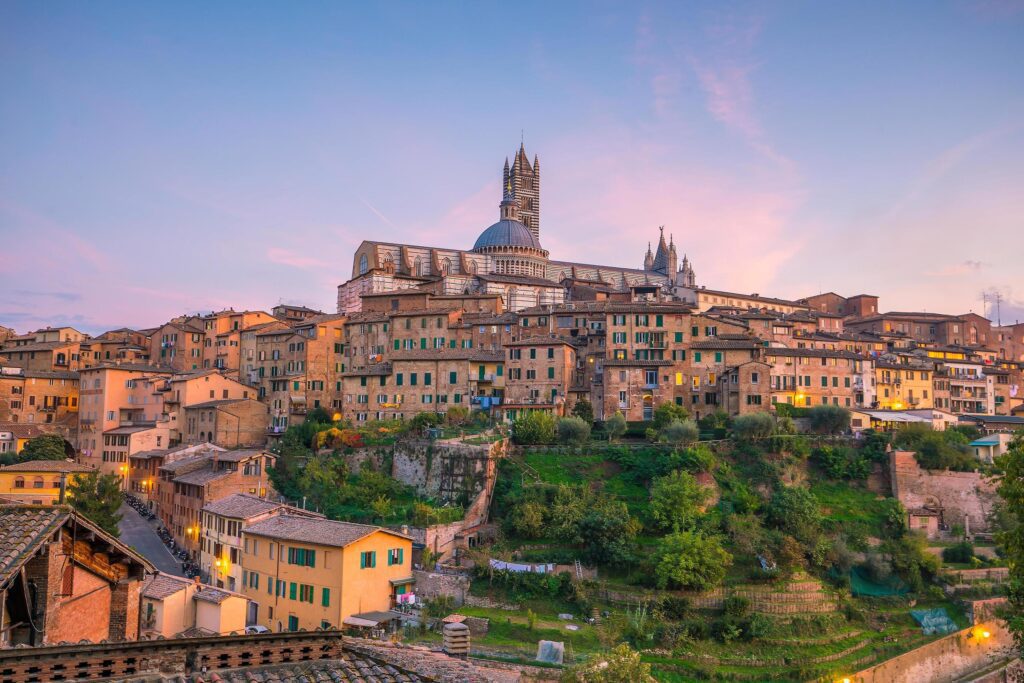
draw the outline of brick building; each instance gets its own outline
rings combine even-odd
[[[570,387],[575,384],[579,370],[579,356],[575,345],[567,339],[553,336],[528,336],[506,344],[506,385],[504,411],[507,418],[514,420],[519,413],[534,410],[542,410],[559,415],[565,414],[572,407],[568,404]]]
[[[819,405],[834,405],[849,408],[871,406],[874,401],[874,360],[848,352],[813,349],[792,349],[773,347],[764,350],[765,360],[771,367],[771,404],[785,403],[799,407],[809,407]]]
[[[184,409],[183,426],[180,442],[189,445],[211,443],[224,448],[249,448],[263,445],[266,441],[269,412],[267,404],[250,398],[235,398],[233,399],[222,399],[189,405]]]
[[[17,368],[4,368],[0,373],[0,422],[17,422],[42,425],[48,425],[44,430],[58,433],[74,443],[77,437],[79,400],[79,373],[70,371],[53,371],[25,370]]]
[[[0,620],[0,648],[24,644],[40,646],[67,642],[134,639],[138,636],[140,593],[145,574],[155,570],[152,565],[128,546],[107,534],[65,506],[2,505],[0,509],[0,547],[4,548],[0,569],[0,599],[3,605]]]
[[[160,503],[158,513],[165,527],[170,530],[176,541],[188,551],[194,559],[199,559],[201,531],[201,511],[209,503],[237,493],[247,493],[260,497],[274,494],[266,470],[277,458],[265,450],[214,451],[163,463],[158,470],[158,494]]]

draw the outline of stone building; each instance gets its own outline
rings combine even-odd
[[[351,279],[338,287],[338,312],[349,313],[360,312],[364,295],[405,290],[423,290],[438,295],[487,294],[500,296],[505,309],[516,311],[539,305],[557,305],[566,300],[567,290],[591,285],[593,291],[614,292],[628,296],[632,287],[643,286],[669,290],[677,283],[684,286],[695,286],[692,266],[686,257],[679,268],[674,243],[664,244],[663,231],[658,256],[651,254],[641,269],[585,264],[551,259],[541,242],[539,158],[531,164],[522,145],[511,166],[506,162],[502,176],[502,192],[498,221],[484,230],[469,250],[431,247],[370,240],[364,241],[354,253]]]
[[[0,510],[0,545],[5,549],[0,574],[0,647],[53,645],[64,642],[136,639],[138,634],[140,593],[145,574],[154,571],[152,564],[125,544],[117,540],[65,506],[1,505]]]
[[[79,373],[70,371],[59,371],[25,370],[18,368],[4,368],[0,373],[0,422],[15,422],[39,425],[45,431],[58,433],[73,444],[77,438],[79,401]]]
[[[201,528],[201,511],[207,504],[233,494],[242,493],[263,497],[274,493],[266,469],[276,461],[276,456],[266,451],[245,449],[228,451],[217,450],[165,463],[158,470],[160,504],[158,513],[164,525],[194,559],[199,560]]]
[[[874,400],[874,359],[843,351],[772,347],[764,350],[765,360],[771,367],[771,404],[784,403],[799,407],[810,407],[820,405],[834,405],[848,408],[873,406]]]
[[[503,413],[512,421],[521,413],[533,410],[542,410],[558,415],[564,415],[571,409],[569,391],[571,386],[575,384],[578,372],[578,354],[575,345],[567,339],[554,336],[528,336],[506,344],[506,387]]]
[[[179,442],[188,445],[208,443],[227,449],[256,447],[265,444],[269,414],[269,410],[266,404],[251,398],[237,398],[233,399],[222,399],[189,405],[184,409],[183,426]]]

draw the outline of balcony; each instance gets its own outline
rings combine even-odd
[[[486,383],[495,381],[496,377],[495,373],[486,373],[482,375],[478,375],[471,377],[470,381],[481,382]]]

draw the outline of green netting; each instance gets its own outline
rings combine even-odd
[[[911,614],[916,621],[922,626],[922,630],[925,635],[942,635],[951,633],[959,629],[957,626],[949,617],[944,608],[935,608],[924,610],[911,610]]]
[[[859,568],[854,567],[851,571],[850,576],[851,592],[857,596],[879,597],[883,596],[902,595],[907,593],[909,589],[907,585],[895,575],[890,576],[884,583],[878,583],[873,581]]]

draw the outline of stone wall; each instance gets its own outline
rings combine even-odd
[[[415,590],[419,599],[431,599],[438,596],[452,596],[457,607],[463,605],[468,594],[470,582],[468,576],[438,573],[426,571],[414,570],[413,575],[415,582]]]
[[[1013,638],[1002,621],[987,621],[944,637],[858,673],[850,678],[856,683],[916,683],[922,681],[933,683],[943,683],[955,681],[974,672],[981,671],[1013,656]]]
[[[942,520],[948,526],[961,526],[970,533],[987,531],[989,527],[988,516],[996,499],[995,485],[980,473],[968,472],[934,471],[921,469],[912,451],[895,451],[890,454],[890,466],[893,495],[907,508],[937,507],[942,509]]]

